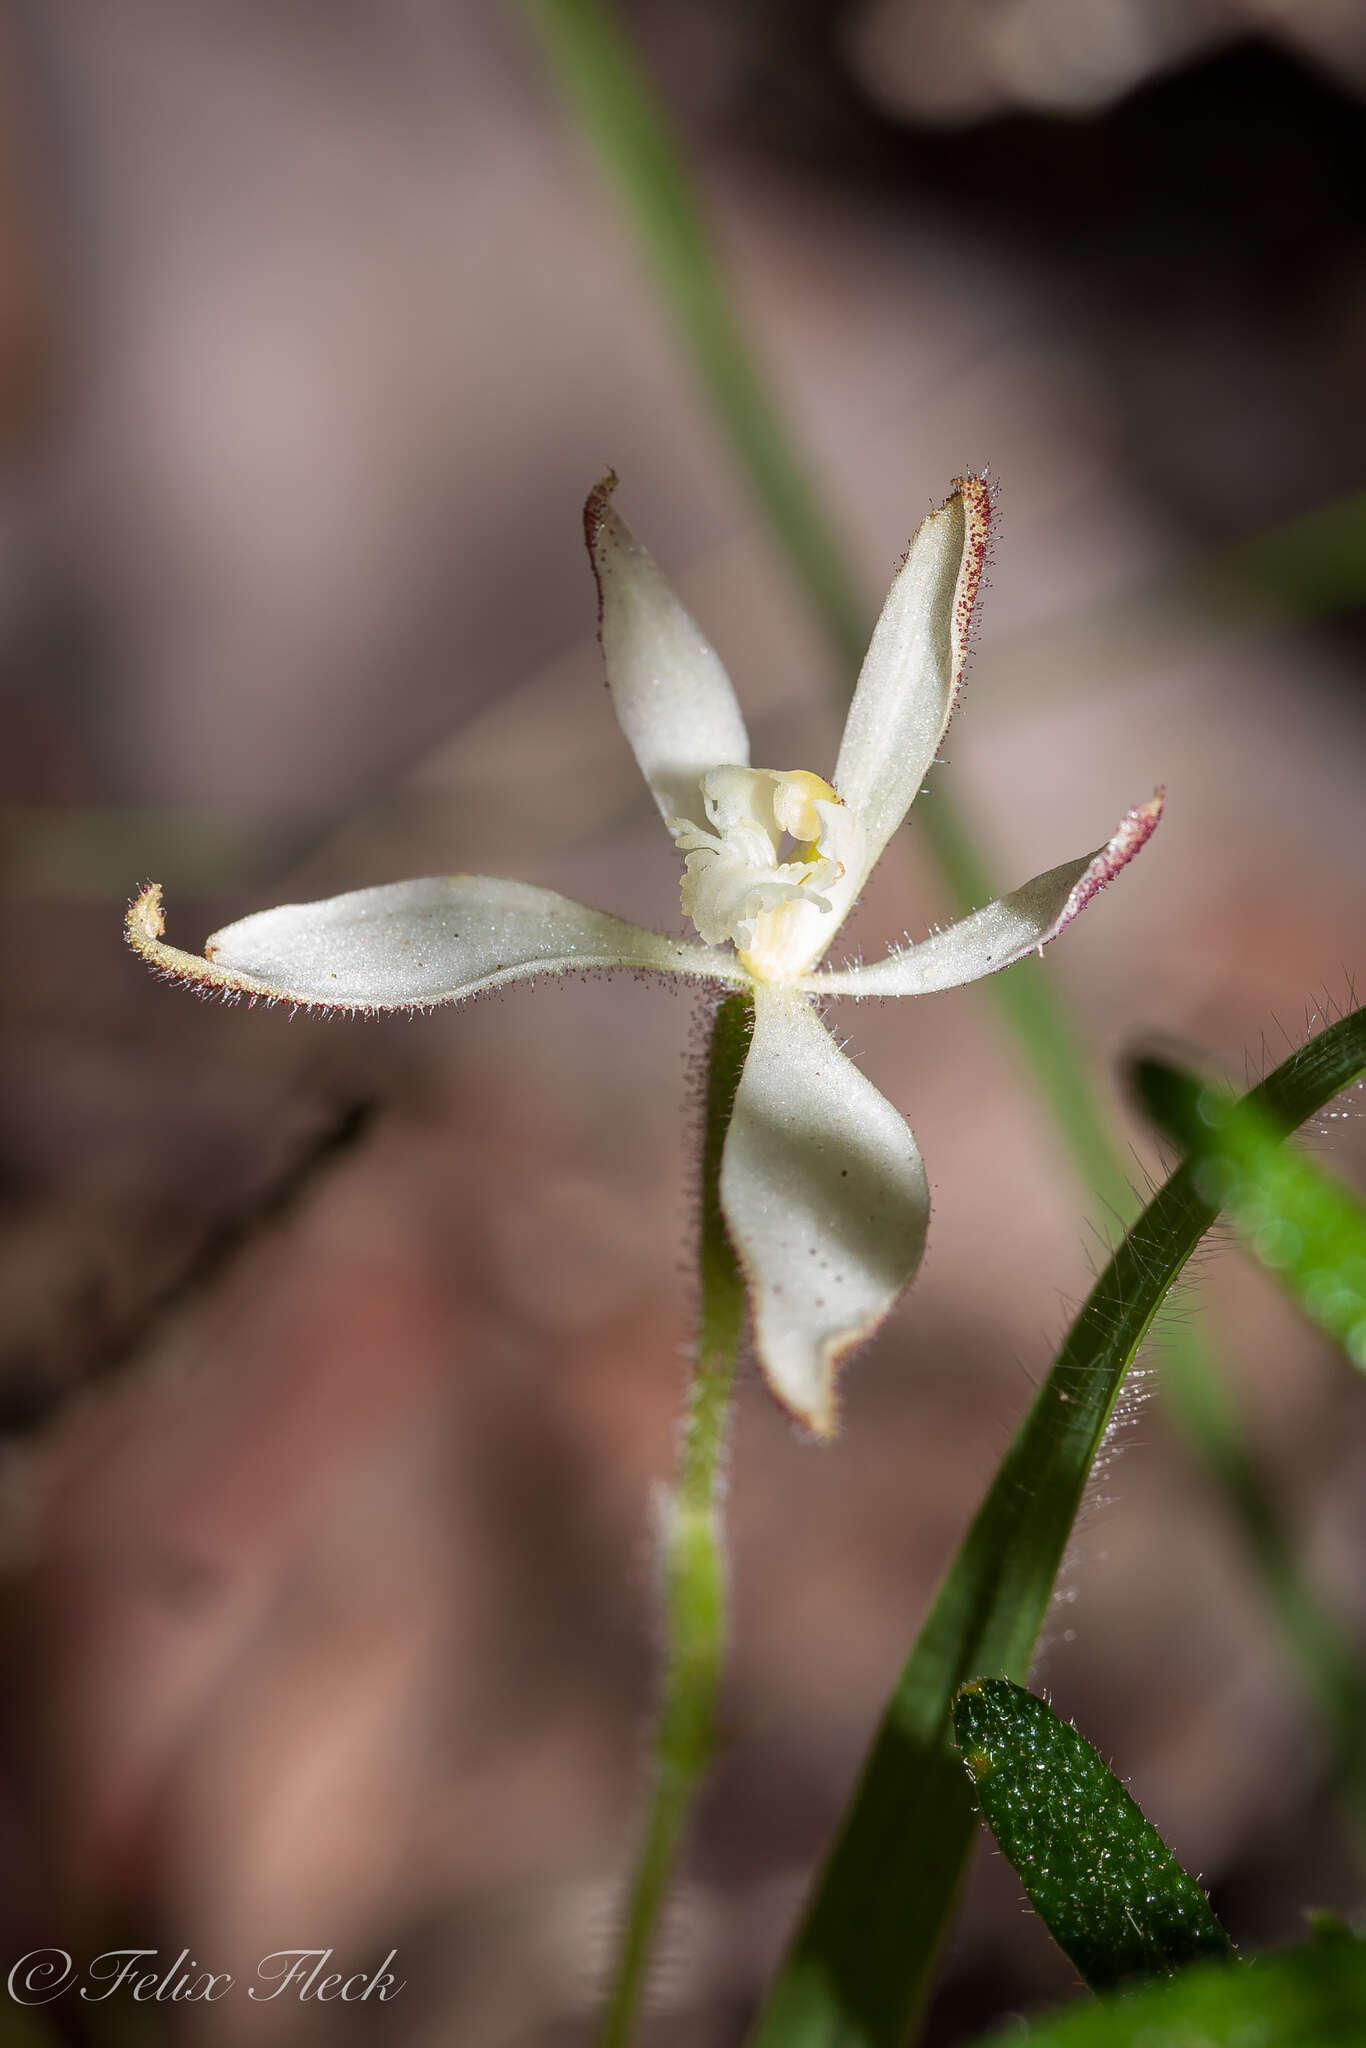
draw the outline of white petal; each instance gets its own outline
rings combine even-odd
[[[477,876],[429,877],[375,887],[308,904],[282,906],[246,917],[212,936],[202,959],[164,944],[160,887],[151,884],[130,908],[126,929],[131,943],[155,968],[209,990],[354,1012],[443,1004],[540,973],[636,968],[733,983],[745,979],[732,956],[680,943],[529,884]]]
[[[986,482],[972,477],[955,480],[953,495],[917,529],[875,629],[846,722],[834,779],[838,792],[859,816],[869,841],[859,887],[917,794],[942,742],[962,680],[968,632],[986,553],[991,500]]]
[[[1059,866],[924,941],[865,966],[819,973],[805,979],[804,987],[826,995],[883,996],[911,995],[951,988],[1009,967],[1058,936],[1081,910],[1141,849],[1159,822],[1165,800],[1160,790],[1150,801],[1128,812],[1110,841],[1095,853]]]
[[[792,990],[755,984],[755,1027],[724,1149],[720,1182],[721,1205],[748,1284],[756,1347],[766,1377],[778,1398],[815,1433],[829,1436],[835,1427],[834,1370],[844,1353],[872,1333],[918,1268],[924,1249],[929,1203],[925,1174],[914,1138],[899,1113],[840,1051],[806,999]]]
[[[600,635],[606,674],[616,715],[663,817],[700,819],[702,811],[698,785],[703,772],[722,765],[746,765],[749,760],[748,736],[732,685],[718,655],[670,587],[661,570],[609,503],[617,479],[611,475],[591,493],[585,508],[585,535],[598,586]]]

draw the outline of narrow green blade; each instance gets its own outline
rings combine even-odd
[[[1040,1698],[1006,1679],[973,1680],[960,1690],[954,1710],[955,1734],[963,1762],[974,1784],[984,1819],[1022,1882],[1035,1910],[1088,1985],[1102,1991],[1144,1977],[1171,1973],[1199,1959],[1232,1953],[1232,1946],[1199,1884],[1192,1879],[1094,1748]]]
[[[900,2048],[921,2007],[961,1878],[975,1823],[974,1802],[952,1743],[951,1706],[959,1686],[978,1675],[1002,1675],[1024,1681],[1079,1502],[1126,1372],[1163,1298],[1213,1218],[1188,1166],[1178,1169],[1129,1232],[1092,1290],[1018,1432],[944,1580],[887,1707],[841,1830],[757,2028],[756,2048]],[[1366,1012],[1354,1011],[1290,1057],[1253,1095],[1282,1134],[1318,1111],[1366,1071]]]
[[[1061,2015],[1023,2028],[1016,2022],[984,2044],[984,2048],[1360,2048],[1366,2037],[1366,1943],[1341,1937],[1257,1958],[1234,1969],[1216,1964],[1199,1965],[1170,1980],[1074,2007]]]
[[[1228,1091],[1156,1060],[1146,1060],[1134,1066],[1135,1087],[1154,1121],[1190,1152],[1200,1193],[1224,1212],[1257,1259],[1282,1283],[1308,1316],[1343,1348],[1353,1363],[1366,1370],[1366,1206],[1313,1159],[1279,1143],[1280,1132],[1254,1104],[1239,1101]]]

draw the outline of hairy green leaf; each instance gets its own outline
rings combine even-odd
[[[1192,1879],[1094,1748],[1040,1698],[1008,1680],[983,1678],[961,1688],[953,1711],[956,1741],[988,1825],[1024,1885],[1034,1909],[1087,1983],[1097,1990],[1176,1970],[1205,1957],[1231,1954],[1231,1945],[1200,1886]]]

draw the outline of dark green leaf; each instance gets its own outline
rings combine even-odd
[[[1258,1958],[1237,1968],[1202,1964],[1162,1983],[1081,2005],[1023,2029],[1016,2023],[993,2037],[983,2048],[1359,2048],[1366,2039],[1366,1943],[1341,1938]]]
[[[988,1824],[1050,1932],[1091,1988],[1102,1991],[1137,1978],[1170,1973],[1204,1957],[1232,1954],[1231,1945],[1199,1885],[1191,1878],[1093,1747],[1041,1699],[1007,1679],[971,1681],[960,1690],[953,1714],[957,1743]]]

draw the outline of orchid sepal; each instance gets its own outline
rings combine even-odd
[[[1150,800],[1128,811],[1106,844],[1094,852],[1043,873],[1021,887],[918,942],[910,943],[871,963],[819,971],[801,978],[798,987],[819,997],[901,997],[942,991],[975,981],[1009,967],[1052,942],[1135,856],[1158,826],[1166,797],[1160,789]]]
[[[200,957],[166,944],[160,886],[151,884],[131,904],[126,925],[129,942],[152,967],[205,993],[281,1002],[305,1008],[354,1013],[426,1008],[460,1001],[538,974],[627,970],[669,974],[716,985],[743,985],[747,978],[733,955],[668,938],[531,884],[479,876],[456,875],[389,884],[303,905],[285,905],[251,915],[212,935]]]
[[[611,503],[617,480],[610,471],[588,497],[584,512],[585,539],[598,593],[598,628],[607,682],[617,720],[664,819],[697,816],[701,776],[719,764],[746,766],[750,759],[747,729],[730,678],[715,649],[675,593],[654,560]]]
[[[855,899],[888,839],[904,819],[938,753],[962,689],[971,628],[988,553],[994,494],[982,477],[955,478],[950,498],[921,522],[905,553],[874,630],[845,723],[834,778],[839,794],[861,820],[866,852],[860,870],[850,876],[849,903]]]

